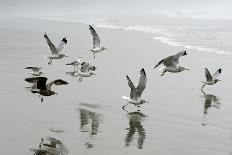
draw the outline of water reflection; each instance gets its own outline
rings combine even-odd
[[[135,133],[137,133],[137,147],[138,149],[142,149],[143,147],[144,141],[146,137],[146,131],[143,126],[141,122],[143,122],[145,117],[148,117],[142,113],[138,111],[134,111],[136,112],[128,112],[127,118],[128,116],[129,120],[129,128],[125,129],[127,130],[127,132],[125,140],[125,145],[126,147],[131,145],[132,142],[135,138]]]
[[[51,137],[44,137],[46,138],[41,138],[41,139],[38,149],[32,149],[30,150],[34,152],[34,155],[66,155],[68,154],[68,150],[67,149],[61,141]]]
[[[103,121],[103,115],[98,113],[97,111],[99,107],[99,106],[86,103],[82,103],[80,106],[79,110],[80,112],[80,128],[81,132],[87,132],[89,133],[87,141],[85,144],[86,148],[93,148],[94,146],[94,142],[97,135],[99,131],[100,122],[101,124]]]
[[[204,94],[203,96],[205,100],[204,105],[203,115],[205,118],[208,114],[208,110],[212,107],[219,109],[221,104],[220,101],[220,100],[217,96],[210,94],[206,94],[203,90],[202,93]],[[206,123],[202,123],[202,125],[206,125]]]

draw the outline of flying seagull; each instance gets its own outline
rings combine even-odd
[[[128,101],[128,104],[126,104],[126,105],[122,107],[124,110],[125,106],[126,106],[130,103],[135,105],[136,106],[137,106],[146,102],[147,102],[146,100],[142,99],[141,98],[142,93],[146,87],[147,81],[147,79],[146,74],[144,69],[141,69],[140,74],[140,78],[138,84],[138,85],[136,88],[130,79],[128,75],[126,75],[126,76],[128,83],[129,86],[131,90],[130,93],[130,97],[122,96],[122,98]]]
[[[45,32],[44,37],[51,51],[51,55],[47,56],[49,57],[47,58],[51,60],[47,63],[50,64],[51,64],[53,59],[60,59],[64,57],[68,57],[67,56],[61,53],[67,44],[67,40],[66,37],[63,37],[63,38],[60,42],[58,46],[56,48],[55,46],[50,40],[47,34]]]
[[[98,35],[94,29],[91,25],[89,25],[89,29],[91,34],[93,38],[93,47],[94,48],[90,49],[91,53],[92,51],[95,59],[95,53],[102,52],[100,51],[106,50],[106,48],[102,46],[100,46],[100,39]]]
[[[47,80],[47,78],[45,77],[33,77],[31,78],[27,78],[24,80],[30,83],[36,83],[37,85],[37,89],[35,89],[31,90],[32,93],[36,93],[40,94],[39,96],[41,100],[42,103],[43,101],[43,96],[50,96],[56,94],[58,94],[51,90],[51,88],[53,84],[58,85],[66,85],[69,83],[61,79],[58,79],[50,82],[46,84]]]
[[[29,69],[33,71],[33,72],[28,73],[31,74],[34,76],[40,76],[45,73],[41,72],[43,71],[39,71],[43,68],[39,67],[36,67],[32,66],[34,67],[29,66],[31,67],[26,67],[23,69]]]
[[[221,68],[216,71],[212,76],[207,68],[205,68],[205,73],[206,81],[202,82],[204,83],[201,89],[202,91],[203,89],[206,85],[213,85],[217,83],[218,81],[222,81],[216,78],[221,75],[222,68],[221,70]]]
[[[182,55],[183,56],[187,55],[186,49],[185,51],[182,51],[174,55],[172,55],[168,57],[163,59],[155,65],[154,69],[160,65],[162,64],[166,67],[164,67],[160,69],[164,71],[162,72],[161,76],[162,76],[167,72],[178,73],[176,72],[181,72],[185,70],[190,70],[186,68],[179,65],[179,59]]]
[[[83,61],[82,57],[78,57],[78,59],[77,60],[66,64],[66,65],[70,65],[74,67],[74,72],[77,72],[78,66],[81,65],[82,61]]]

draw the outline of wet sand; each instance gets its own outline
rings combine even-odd
[[[182,65],[191,70],[176,74],[168,73],[160,78],[161,73],[152,68],[160,59],[184,49],[181,47],[170,46],[153,39],[154,35],[142,32],[96,28],[102,44],[110,50],[96,54],[96,60],[88,50],[92,47],[92,41],[87,25],[75,23],[27,19],[21,18],[2,23],[0,27],[1,36],[0,45],[1,55],[0,59],[1,85],[0,89],[1,103],[0,114],[1,130],[0,134],[1,138],[0,145],[1,151],[5,154],[33,154],[29,148],[39,148],[40,138],[46,136],[53,137],[63,142],[70,154],[93,154],[97,155],[106,154],[148,154],[171,155],[175,154],[202,155],[229,155],[232,151],[231,146],[232,112],[230,89],[232,76],[231,71],[231,55],[223,55],[191,50],[187,50],[189,54],[180,60]],[[27,66],[41,66],[49,80],[61,78],[69,82],[68,86],[56,86],[52,88],[59,94],[49,97],[45,97],[42,104],[37,94],[33,94],[25,88],[29,85],[23,79],[30,76],[23,68]],[[143,104],[138,112],[136,107],[129,105],[126,112],[120,108],[126,103],[120,96],[129,96],[129,88],[125,77],[127,73],[136,84],[139,77],[139,70],[144,67],[148,78],[148,84],[143,94],[143,98],[148,99],[149,103]],[[76,77],[70,76],[65,72],[71,72],[74,68],[64,65],[68,62],[75,60],[80,55],[97,67],[96,76],[86,78],[80,83]],[[57,44],[64,35],[68,38],[68,44],[65,50],[70,57],[53,61],[52,65],[47,65],[48,61],[43,59],[44,55],[49,54],[49,49],[42,36],[45,32],[49,35],[52,41]],[[201,81],[205,81],[204,72],[205,66],[212,72],[221,67],[222,71],[221,82],[205,88],[206,96],[200,91]],[[208,94],[218,97],[218,102],[210,104]],[[62,132],[53,132],[57,130]]]

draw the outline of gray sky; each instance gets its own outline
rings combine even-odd
[[[228,12],[231,10],[230,6],[232,6],[232,1],[228,0],[13,0],[0,0],[1,2],[0,8],[3,15],[18,15],[23,14],[44,13],[55,14],[71,12],[79,12],[92,14],[101,13],[109,13],[113,12],[115,13],[136,12],[171,12],[182,11],[186,12],[203,11],[217,12],[219,13],[224,12]]]

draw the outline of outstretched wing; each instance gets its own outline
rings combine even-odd
[[[214,80],[219,76],[221,75],[222,68],[221,70],[221,68],[217,70],[212,76],[213,80]]]
[[[141,69],[140,73],[140,77],[139,82],[137,88],[138,97],[141,97],[142,93],[146,87],[147,81],[147,79],[146,74],[144,69],[145,68]]]
[[[174,55],[168,57],[164,59],[164,60],[163,64],[168,67],[176,67],[179,63],[179,59],[182,55],[183,56],[187,55],[187,52],[186,51],[182,51]]]
[[[30,78],[27,78],[24,80],[30,83],[37,83],[37,89],[45,89],[46,88],[46,84],[47,78],[45,77],[34,77]]]
[[[126,75],[126,79],[127,77],[128,84],[131,89],[130,94],[130,98],[132,99],[136,98],[136,89],[134,85],[130,79],[128,75]]]
[[[90,24],[89,27],[90,32],[93,37],[93,48],[100,47],[100,39],[98,35],[94,29]]]
[[[66,46],[67,45],[67,41],[66,37],[63,37],[63,38],[60,42],[57,48],[56,49],[58,53],[62,52],[62,51]]]
[[[212,76],[207,68],[205,68],[205,73],[206,81],[212,81],[213,80]]]
[[[51,90],[51,87],[53,84],[58,85],[65,85],[69,84],[69,83],[61,79],[57,79],[57,80],[52,81],[47,84],[46,86],[48,90]]]
[[[50,49],[52,54],[58,54],[56,47],[54,45],[50,40],[46,33],[45,32],[44,37]]]

